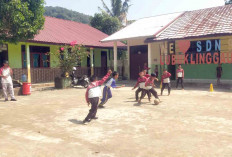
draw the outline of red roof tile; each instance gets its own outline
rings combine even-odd
[[[176,39],[195,37],[219,34],[232,34],[232,5],[224,5],[226,6],[221,6],[217,7],[198,10],[192,11],[188,11],[186,12],[174,22],[166,29],[156,36],[154,40]]]
[[[44,29],[39,32],[39,34],[34,37],[34,39],[28,41],[43,43],[54,44],[69,44],[73,41],[77,41],[78,44],[82,44],[86,46],[109,48],[107,47],[113,47],[113,42],[106,43],[102,43],[99,41],[105,38],[109,36],[108,35],[86,24],[84,24],[72,21],[60,19],[52,17],[45,17],[45,20]],[[119,47],[126,46],[118,41],[118,45]]]

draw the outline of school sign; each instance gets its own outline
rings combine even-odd
[[[160,57],[160,64],[162,65],[166,64],[166,65],[187,64],[211,64],[228,63],[232,63],[232,52],[221,53],[221,40],[219,39],[215,39],[211,40],[200,40],[196,41],[182,40],[178,42],[178,45],[180,52],[175,53],[175,42],[169,42],[168,47],[169,53],[162,53]],[[227,41],[230,42],[232,41]]]

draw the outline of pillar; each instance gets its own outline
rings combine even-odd
[[[90,48],[90,60],[91,64],[90,62],[91,66],[90,64],[91,68],[91,76],[94,75],[94,67],[93,54],[93,48]]]
[[[151,56],[152,50],[151,46],[152,47],[151,43],[148,43],[148,66],[149,68],[152,68],[152,57]],[[152,70],[153,69],[151,69],[147,71],[149,72],[147,73],[151,74]]]
[[[127,50],[128,64],[128,78],[130,81],[130,50],[129,41],[127,41]]]
[[[117,71],[117,42],[114,42],[114,71]]]
[[[28,79],[27,77],[28,83],[31,83],[31,76],[30,63],[30,49],[28,44],[26,44],[26,59],[27,67],[28,77],[27,75]]]

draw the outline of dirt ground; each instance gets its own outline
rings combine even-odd
[[[89,109],[85,102],[84,96],[85,90],[80,88],[61,90],[54,90],[35,92],[30,96],[23,96],[17,97],[18,102],[4,102],[0,99],[0,157],[201,157],[232,157],[232,92],[215,92],[211,93],[207,91],[185,89],[187,90],[173,90],[170,96],[167,96],[167,89],[164,93],[165,96],[159,98],[163,101],[158,105],[152,105],[146,98],[140,106],[134,100],[134,91],[131,90],[132,87],[125,87],[125,88],[113,90],[113,98],[106,104],[106,108],[98,110],[98,114],[99,119],[93,121],[87,125],[80,124],[87,114]]]

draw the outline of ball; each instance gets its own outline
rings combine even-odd
[[[155,99],[154,102],[155,105],[158,105],[160,103],[159,99]]]

